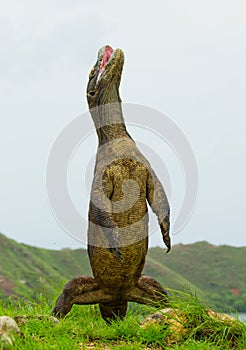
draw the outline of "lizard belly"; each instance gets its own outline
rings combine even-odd
[[[121,256],[121,260],[117,259],[108,248],[108,243],[101,228],[90,223],[89,228],[88,235],[93,237],[93,245],[88,245],[88,251],[91,265],[94,277],[101,288],[110,295],[115,295],[115,297],[122,297],[126,291],[135,287],[143,269],[148,247],[148,215],[145,215],[142,219],[130,226],[121,228],[120,233]]]
[[[135,244],[129,247],[122,247],[122,260],[118,261],[107,248],[97,247],[93,247],[93,253],[89,255],[94,277],[101,289],[102,289],[108,294],[113,295],[117,298],[123,296],[125,292],[135,287],[138,280],[141,275],[145,260],[145,256],[147,251],[147,238],[143,241]]]
[[[107,207],[109,212],[116,227],[113,235],[116,235],[117,241],[121,251],[121,259],[118,259],[109,248],[109,242],[105,233],[104,224],[108,222],[106,214],[102,211],[93,209],[93,205],[90,206],[89,217],[88,244],[88,251],[93,274],[100,288],[109,294],[118,297],[122,297],[126,291],[135,287],[143,269],[148,246],[148,214],[146,200],[146,190],[147,172],[144,160],[141,162],[133,157],[134,154],[140,158],[137,148],[132,145],[132,141],[125,141],[120,144],[119,149],[113,149],[113,154],[115,154],[115,160],[107,167],[105,163],[105,154],[109,153],[109,150],[101,153],[97,156],[97,160],[94,179],[92,187],[92,199],[96,204],[99,197],[99,189],[104,191],[110,201],[110,206]],[[124,150],[122,159],[120,156],[122,149]],[[132,157],[127,157],[128,152]]]

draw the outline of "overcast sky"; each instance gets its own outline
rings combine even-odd
[[[85,91],[89,72],[96,59],[98,49],[106,44],[123,49],[126,57],[121,86],[121,97],[123,101],[145,105],[161,111],[175,122],[188,138],[196,155],[199,171],[199,191],[196,207],[187,225],[177,234],[172,237],[173,243],[188,243],[205,240],[215,244],[246,245],[245,227],[246,223],[245,207],[246,189],[245,183],[246,173],[245,161],[246,145],[245,131],[246,103],[246,1],[210,0],[205,1],[193,0],[115,1],[111,0],[85,1],[49,1],[11,0],[7,2],[0,0],[0,19],[0,89],[1,93],[0,108],[1,121],[0,138],[0,232],[20,242],[49,248],[78,247],[82,245],[65,233],[54,218],[47,199],[45,180],[47,159],[53,143],[60,131],[72,120],[87,110]],[[82,165],[94,156],[97,144],[96,135],[91,135],[91,147],[82,143],[72,160],[68,180],[72,197],[78,208],[86,211],[88,206],[88,196],[82,196],[85,175]],[[173,203],[173,215],[177,214],[182,197],[183,173],[173,159],[167,165],[172,179]],[[158,141],[135,128],[129,129],[133,137],[151,148]],[[158,229],[151,237],[151,244],[163,246]],[[168,146],[159,144],[158,155],[165,159]]]

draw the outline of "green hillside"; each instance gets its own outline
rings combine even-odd
[[[59,251],[55,251],[33,247],[18,243],[0,234],[0,297],[14,295],[29,298],[39,293],[45,293],[53,296],[54,289],[61,287],[65,281],[79,274],[91,274],[88,258],[85,250],[71,250],[67,249]]]
[[[161,248],[150,248],[145,266],[144,273],[150,275],[155,278],[165,287],[173,289],[183,290],[188,286],[211,305],[224,310],[246,312],[246,286],[245,261],[246,247],[240,248],[225,246],[214,246],[206,242],[200,242],[190,245],[178,245],[173,247],[172,251],[168,254]],[[53,298],[56,290],[60,290],[65,282],[78,275],[91,275],[91,270],[86,250],[80,249],[75,250],[65,249],[58,251],[38,248],[18,243],[0,234],[0,299],[10,296],[32,298],[41,293]]]
[[[223,245],[219,246],[215,246],[205,242],[198,242],[198,243],[187,245],[175,245],[169,255],[165,255],[161,248],[149,249],[149,257],[155,259],[174,272],[178,273],[190,282],[191,287],[193,284],[202,290],[202,294],[209,303],[217,307],[224,309],[231,309],[243,311],[246,310],[246,261],[245,257],[246,253],[246,247],[234,247]]]

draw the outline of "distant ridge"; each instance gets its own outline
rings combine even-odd
[[[165,254],[165,249],[159,248],[150,248],[147,257],[144,273],[150,275],[155,278],[165,287],[173,289],[184,289],[188,286],[211,305],[225,311],[235,311],[246,312],[246,280],[245,265],[246,247],[233,247],[225,245],[216,246],[204,241],[191,244],[177,244],[169,254]],[[16,297],[33,298],[38,294],[42,293],[51,298],[57,295],[65,282],[78,275],[92,275],[86,249],[64,249],[60,251],[34,247],[24,244],[20,244],[0,233],[0,299],[12,296]]]

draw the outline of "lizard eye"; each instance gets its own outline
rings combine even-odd
[[[93,95],[94,97],[96,93],[93,89],[92,91],[88,92],[88,95],[93,97]]]

